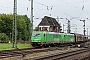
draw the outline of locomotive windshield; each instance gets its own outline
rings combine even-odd
[[[40,34],[32,34],[32,36],[40,36]]]
[[[40,36],[40,33],[33,33],[32,36]]]

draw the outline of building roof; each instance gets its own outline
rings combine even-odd
[[[60,27],[60,25],[56,20],[56,19],[51,17],[45,16],[39,24],[38,26],[55,26]]]

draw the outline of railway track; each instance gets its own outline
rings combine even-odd
[[[69,57],[70,55],[67,54],[72,53],[67,51],[63,53],[63,52],[58,52],[59,53],[47,54],[47,53],[52,53],[48,51],[53,51],[54,52],[56,50],[57,51],[58,50],[58,51],[64,51],[64,50],[68,50],[68,47],[51,47],[51,48],[42,48],[42,49],[41,48],[37,48],[37,49],[36,48],[16,49],[16,50],[5,50],[5,51],[0,51],[0,59],[4,59],[4,58],[10,58],[10,57],[20,57],[22,60],[43,60],[43,59],[46,60],[47,59],[48,60],[49,59],[49,60],[52,59],[53,60],[53,59],[60,59],[65,57]],[[37,53],[41,53],[42,52],[47,52],[46,54],[44,54],[44,56],[37,56],[37,57],[35,57],[34,56],[30,58],[25,58],[26,56],[30,54],[33,54],[33,53],[37,54]],[[82,53],[84,49],[84,52],[86,52],[88,50],[89,51],[89,49],[88,48],[85,48],[81,50],[80,48],[78,51],[82,51],[82,52],[72,51],[72,52],[76,52],[76,54]],[[8,60],[13,60],[13,59],[8,59]],[[86,50],[86,49],[88,49]],[[74,55],[74,54],[73,54]],[[62,55],[62,56],[61,56]],[[65,56],[64,55],[65,55]],[[67,55],[67,56],[66,55]],[[61,57],[60,56],[61,56]],[[63,57],[62,57],[63,56]]]
[[[50,54],[46,54],[46,55],[32,58],[29,59],[32,60],[76,60],[74,59],[79,60],[77,59],[83,60],[83,59],[86,60],[84,59],[89,57],[87,57],[83,58],[78,56],[78,55],[86,53],[90,54],[90,49],[86,48],[82,49],[73,51],[69,51],[61,53],[62,52],[58,53]],[[75,56],[76,56],[76,57],[75,58]],[[77,58],[77,57],[78,57],[79,58]]]
[[[62,50],[62,48],[59,48],[55,47],[57,48],[53,47],[55,48],[42,48],[44,49],[38,48],[31,48],[21,49],[9,50],[0,51],[0,59],[12,57],[19,56],[23,57],[22,58],[29,54],[37,53],[42,52],[46,52],[56,50]],[[63,49],[67,49],[65,48],[63,48]]]
[[[0,59],[5,58],[17,56],[23,56],[23,53],[19,51],[23,51],[31,49],[31,50],[36,48],[27,48],[25,49],[20,49],[10,50],[6,50],[0,51]]]
[[[0,51],[0,59],[5,58],[18,56],[22,56],[23,57],[27,54],[28,54],[39,51],[43,51],[43,49],[30,48],[25,48],[27,49],[21,49],[9,50]]]

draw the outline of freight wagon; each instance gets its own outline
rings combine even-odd
[[[73,44],[80,43],[85,41],[84,37],[83,35],[83,38],[81,34],[76,34],[72,33],[72,34],[63,33],[49,32],[39,31],[35,31],[32,33],[31,42],[32,46],[36,47],[37,46],[42,46],[40,47],[45,46],[53,46],[65,44]]]

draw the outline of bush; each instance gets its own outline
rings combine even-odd
[[[9,42],[9,37],[4,33],[0,33],[0,42]]]

